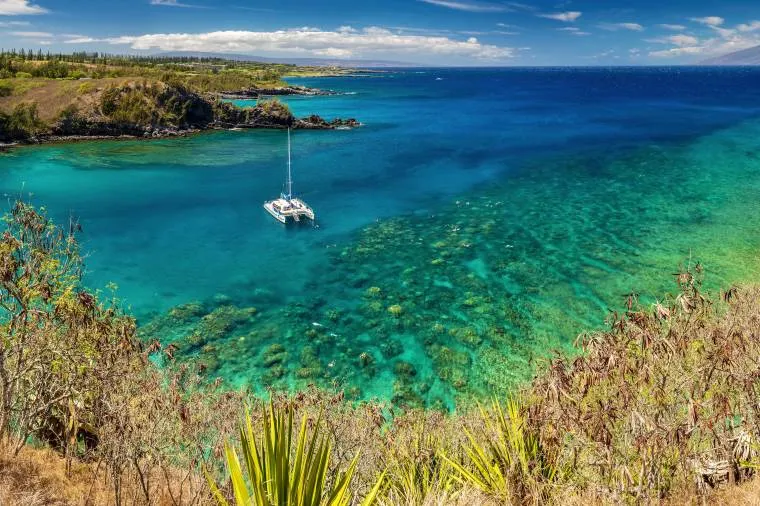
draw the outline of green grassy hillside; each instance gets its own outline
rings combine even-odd
[[[260,88],[271,89],[286,86],[283,75],[331,75],[345,70],[249,62],[237,62],[218,59],[117,57],[93,54],[53,55],[16,51],[0,53],[0,142],[23,141],[35,138],[41,134],[72,135],[107,135],[118,134],[143,135],[145,125],[160,128],[182,128],[203,127],[214,121],[231,122],[232,106],[220,103],[216,93]],[[86,129],[83,125],[97,123],[96,128]]]

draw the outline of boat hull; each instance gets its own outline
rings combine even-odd
[[[263,206],[266,211],[276,220],[283,224],[287,224],[287,218],[274,209],[271,202],[266,202]]]

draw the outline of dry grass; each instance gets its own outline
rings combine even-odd
[[[101,79],[73,80],[33,79],[13,79],[14,92],[9,97],[0,97],[0,112],[10,113],[18,103],[31,102],[37,103],[40,119],[47,123],[51,123],[59,117],[62,111],[69,107],[74,106],[85,114],[90,114],[98,107],[102,93],[108,86],[125,84],[130,80],[122,78],[105,78]]]
[[[0,506],[111,506],[115,504],[109,479],[103,472],[95,473],[96,463],[75,462],[67,478],[65,460],[53,450],[25,447],[17,457],[8,449],[0,449]],[[655,502],[664,506],[699,505],[716,505],[760,506],[760,478],[740,485],[719,489],[705,496],[695,496],[692,490],[679,491],[666,500]],[[452,492],[431,494],[419,501],[387,498],[379,503],[384,506],[499,506],[505,504],[470,488],[464,488]],[[611,503],[589,492],[579,493],[568,491],[553,502],[567,506],[600,506]],[[163,506],[172,506],[176,504],[167,492],[156,495],[152,505]],[[139,499],[139,492],[135,490],[125,495],[124,505],[144,505]],[[215,506],[211,499],[206,497],[196,503],[200,506]]]
[[[760,478],[742,485],[719,491],[709,498],[707,503],[717,505],[750,506],[760,506]],[[692,497],[691,502],[697,503]]]
[[[64,459],[57,453],[51,450],[26,447],[15,457],[10,447],[0,448],[0,504],[11,506],[53,505],[57,506],[81,504],[85,504],[85,498],[91,497],[91,504],[107,504],[108,491],[100,487],[101,480],[94,479],[96,475],[89,464],[75,462],[68,476]]]
[[[115,504],[111,479],[97,462],[74,462],[68,474],[66,468],[66,461],[57,453],[51,450],[26,447],[16,456],[9,447],[0,448],[0,506],[111,506]],[[209,495],[204,492],[202,496],[194,498],[191,488],[206,490],[206,483],[199,477],[195,477],[192,484],[183,483],[184,495],[180,490],[180,472],[170,474],[165,480],[156,480],[150,504],[144,500],[135,476],[124,476],[125,489],[123,493],[122,505],[141,506],[175,506],[186,505],[209,506],[213,504]]]

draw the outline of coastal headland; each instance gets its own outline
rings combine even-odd
[[[289,85],[282,79],[283,75],[332,75],[345,69],[300,68],[295,66],[182,58],[178,59],[105,57],[94,55],[28,55],[15,53],[0,53],[0,147],[22,144],[121,138],[160,138],[186,135],[206,130],[252,128],[277,129],[326,129],[358,127],[360,123],[354,118],[327,120],[317,115],[297,119],[276,97],[288,95],[322,96],[334,92]],[[228,101],[235,98],[256,99],[255,107],[241,108]]]

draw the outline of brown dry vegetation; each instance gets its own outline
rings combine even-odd
[[[701,267],[688,264],[675,278],[674,293],[653,306],[640,306],[632,295],[622,313],[611,315],[609,330],[582,337],[583,355],[573,359],[557,356],[522,391],[479,412],[402,411],[375,403],[347,404],[342,394],[310,390],[289,395],[271,394],[274,409],[291,408],[308,419],[311,432],[320,431],[333,447],[326,481],[335,480],[359,454],[351,495],[362,498],[383,475],[379,505],[498,504],[754,503],[760,486],[754,478],[760,454],[760,287],[732,288],[713,297],[701,291]],[[0,240],[0,305],[6,317],[0,324],[0,504],[210,505],[212,500],[202,469],[208,470],[228,497],[231,491],[223,459],[223,443],[238,441],[237,425],[247,404],[258,428],[263,402],[244,391],[230,391],[191,367],[174,365],[172,348],[136,341],[134,321],[122,312],[116,301],[100,301],[80,284],[82,266],[76,242],[76,222],[63,231],[28,204],[17,203],[6,220],[7,230]]]
[[[130,80],[122,78],[105,78],[101,79],[81,80],[64,80],[42,79],[13,80],[16,88],[10,96],[0,97],[0,111],[9,115],[19,103],[37,103],[40,119],[47,123],[51,123],[60,117],[61,113],[67,108],[73,106],[85,113],[95,111],[103,91],[109,87],[128,84]]]
[[[115,504],[112,480],[103,465],[96,462],[76,461],[69,467],[65,459],[58,453],[50,449],[26,447],[17,455],[8,447],[0,450],[0,503],[4,506],[91,506]],[[121,504],[147,504],[159,506],[172,506],[178,504],[211,504],[207,491],[207,482],[194,474],[189,480],[178,470],[169,470],[167,474],[158,479],[151,486],[149,503],[145,498],[138,476],[124,476]]]

